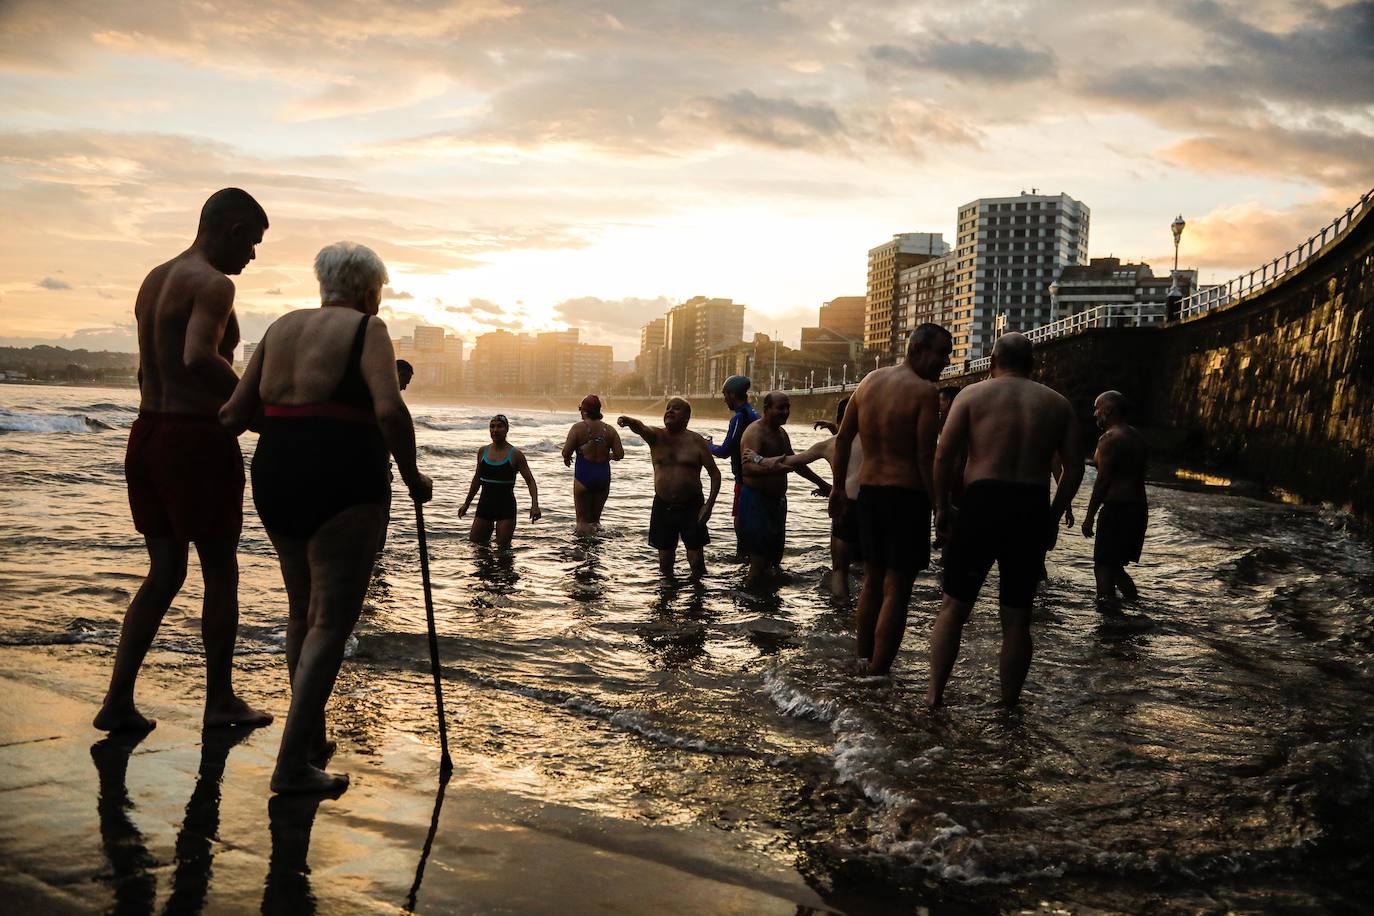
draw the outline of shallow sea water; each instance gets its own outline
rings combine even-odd
[[[1143,598],[1126,621],[1104,622],[1092,605],[1091,544],[1075,531],[1062,533],[1035,615],[1036,652],[1022,711],[1009,715],[996,707],[996,604],[984,597],[973,614],[944,712],[923,709],[927,637],[939,590],[934,571],[917,579],[908,634],[891,681],[855,677],[848,608],[817,588],[828,563],[826,506],[800,480],[792,483],[786,568],[792,580],[766,598],[743,591],[723,493],[703,583],[662,583],[645,536],[653,485],[646,447],[628,435],[599,538],[572,538],[571,474],[557,454],[574,414],[506,410],[540,485],[543,520],[529,524],[524,487],[514,551],[504,555],[469,544],[458,511],[493,407],[414,405],[422,468],[436,480],[436,500],[425,508],[453,751],[464,780],[643,824],[710,824],[797,868],[833,906],[865,910],[884,900],[899,912],[918,902],[953,907],[1315,911],[1358,909],[1370,899],[1374,844],[1366,825],[1374,802],[1374,557],[1341,514],[1251,499],[1205,488],[1151,485],[1151,528],[1136,576]],[[128,517],[121,462],[137,393],[124,390],[0,386],[0,645],[115,644],[123,610],[141,580],[145,553]],[[437,746],[413,516],[398,510],[331,712],[344,754],[370,754],[398,733]],[[285,678],[281,652],[286,608],[278,568],[248,496],[241,556],[240,678]],[[199,666],[199,582],[194,568],[156,643]],[[798,450],[819,437],[800,423],[790,430]],[[722,437],[724,421],[700,421],[693,428]]]

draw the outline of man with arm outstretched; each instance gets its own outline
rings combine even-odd
[[[682,541],[693,577],[705,576],[704,547],[710,541],[708,522],[721,487],[721,475],[703,437],[687,428],[691,415],[691,404],[683,398],[676,397],[669,400],[665,409],[663,427],[651,427],[632,417],[620,416],[617,425],[629,429],[642,439],[649,448],[654,470],[654,494],[649,533],[650,544],[658,551],[660,571],[665,578],[673,578],[678,540]],[[710,478],[711,486],[709,498],[703,498],[700,475],[704,467]]]

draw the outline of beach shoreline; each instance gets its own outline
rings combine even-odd
[[[712,828],[650,827],[466,784],[461,767],[445,787],[441,811],[436,812],[438,750],[399,733],[380,752],[358,755],[344,741],[331,767],[349,772],[354,784],[338,799],[269,798],[268,783],[285,705],[268,684],[244,691],[280,714],[274,725],[248,732],[225,729],[203,733],[197,728],[198,694],[183,679],[199,679],[199,658],[152,658],[140,684],[140,703],[160,724],[142,740],[105,737],[88,725],[107,674],[108,650],[78,644],[0,648],[0,678],[7,701],[0,713],[0,790],[7,801],[0,819],[0,886],[14,909],[37,912],[150,911],[173,902],[193,910],[291,910],[398,911],[412,895],[419,912],[562,911],[789,912],[828,908],[795,871],[734,844],[726,832]],[[417,871],[430,829],[433,842],[417,887]]]

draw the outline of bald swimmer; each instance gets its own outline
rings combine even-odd
[[[750,460],[742,462],[743,481],[736,523],[739,548],[748,557],[749,569],[746,581],[749,586],[759,586],[778,578],[785,545],[787,507],[788,471],[793,470],[817,484],[823,494],[828,495],[829,485],[802,464],[791,468],[769,459],[794,455],[789,435],[783,427],[790,416],[790,397],[782,391],[771,391],[764,397],[762,418],[746,429],[741,440],[742,453],[748,453]]]
[[[936,383],[952,352],[952,335],[940,325],[923,324],[911,333],[906,359],[899,365],[874,370],[864,377],[851,399],[837,435],[833,468],[835,481],[845,481],[856,435],[862,443],[863,456],[857,505],[865,574],[856,612],[857,652],[870,674],[885,674],[890,668],[903,638],[914,577],[930,564],[932,467],[940,421]],[[832,519],[842,519],[849,503],[844,485],[832,489],[829,508]]]
[[[1124,420],[1128,402],[1119,391],[1103,392],[1095,401],[1094,416],[1103,433],[1098,442],[1095,455],[1097,474],[1082,528],[1085,537],[1094,537],[1094,522],[1098,521],[1094,551],[1097,608],[1104,613],[1119,613],[1120,607],[1116,592],[1120,591],[1123,598],[1131,602],[1138,597],[1136,586],[1125,570],[1126,563],[1139,562],[1148,521],[1148,505],[1144,484],[1149,452],[1144,437]]]
[[[687,428],[692,410],[690,403],[681,397],[669,399],[665,408],[663,427],[650,427],[635,418],[624,416],[618,418],[617,424],[634,432],[649,446],[654,470],[654,498],[651,513],[649,541],[658,552],[661,575],[672,579],[678,541],[682,541],[693,577],[705,576],[704,547],[710,540],[707,524],[720,491],[721,475],[703,437]],[[709,498],[703,500],[700,474],[705,469],[712,483]]]
[[[940,439],[935,463],[936,523],[950,541],[944,554],[943,601],[931,635],[928,704],[939,707],[958,654],[962,631],[993,562],[999,567],[1002,644],[999,662],[1002,704],[1016,706],[1032,659],[1030,615],[1046,552],[1057,542],[1058,523],[1069,507],[1083,477],[1083,455],[1077,421],[1066,398],[1029,378],[1033,365],[1032,343],[1020,333],[1009,333],[994,344],[991,378],[964,388],[955,400]],[[958,455],[966,450],[965,490],[956,514],[950,501]],[[1051,503],[1048,482],[1055,453],[1060,455],[1064,470]]]

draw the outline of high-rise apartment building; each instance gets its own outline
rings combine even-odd
[[[898,298],[898,277],[901,271],[949,253],[950,247],[941,233],[900,233],[893,236],[892,240],[868,251],[868,273],[863,336],[865,349],[880,357],[899,354],[905,350],[900,343],[906,323],[900,312]]]
[[[666,356],[662,379],[666,387],[677,392],[705,390],[709,384],[708,357],[714,349],[742,342],[745,306],[728,299],[714,299],[698,296],[671,308],[667,314],[665,328]]]
[[[417,326],[414,335],[393,343],[397,357],[405,359],[411,363],[415,373],[409,390],[419,393],[459,393],[464,386],[465,367],[463,360],[464,341],[460,338],[449,336],[443,327]]]
[[[656,391],[662,388],[664,381],[663,377],[666,334],[666,318],[655,318],[641,327],[640,338],[640,348],[636,363],[635,370],[644,380],[650,391]]]
[[[415,328],[413,339],[416,352],[442,352],[444,348],[446,332],[443,327],[421,326]]]
[[[1087,262],[1090,208],[1067,195],[1022,194],[1016,197],[978,199],[959,207],[952,313],[948,326],[954,338],[954,361],[987,356],[999,331],[1028,331],[1050,320],[1051,298],[1047,288],[1064,268]]]
[[[612,376],[613,348],[609,346],[582,344],[578,328],[563,331],[541,332],[534,336],[499,330],[478,336],[470,362],[470,389],[474,391],[507,393],[522,392],[545,394],[583,394],[599,391]]]
[[[592,345],[580,343],[580,329],[572,329],[539,333],[531,352],[532,359],[527,361],[523,380],[530,391],[551,394],[592,393],[604,386],[612,374],[613,348],[605,345]]]
[[[954,289],[956,256],[951,253],[903,270],[899,275],[899,310],[903,318],[899,344],[904,348],[908,334],[921,324],[933,323],[948,327],[952,320],[952,298]]]
[[[477,336],[469,365],[469,388],[474,391],[493,392],[508,392],[522,390],[526,372],[533,361],[532,356],[535,340],[527,334],[515,334],[505,330],[498,330]]]

